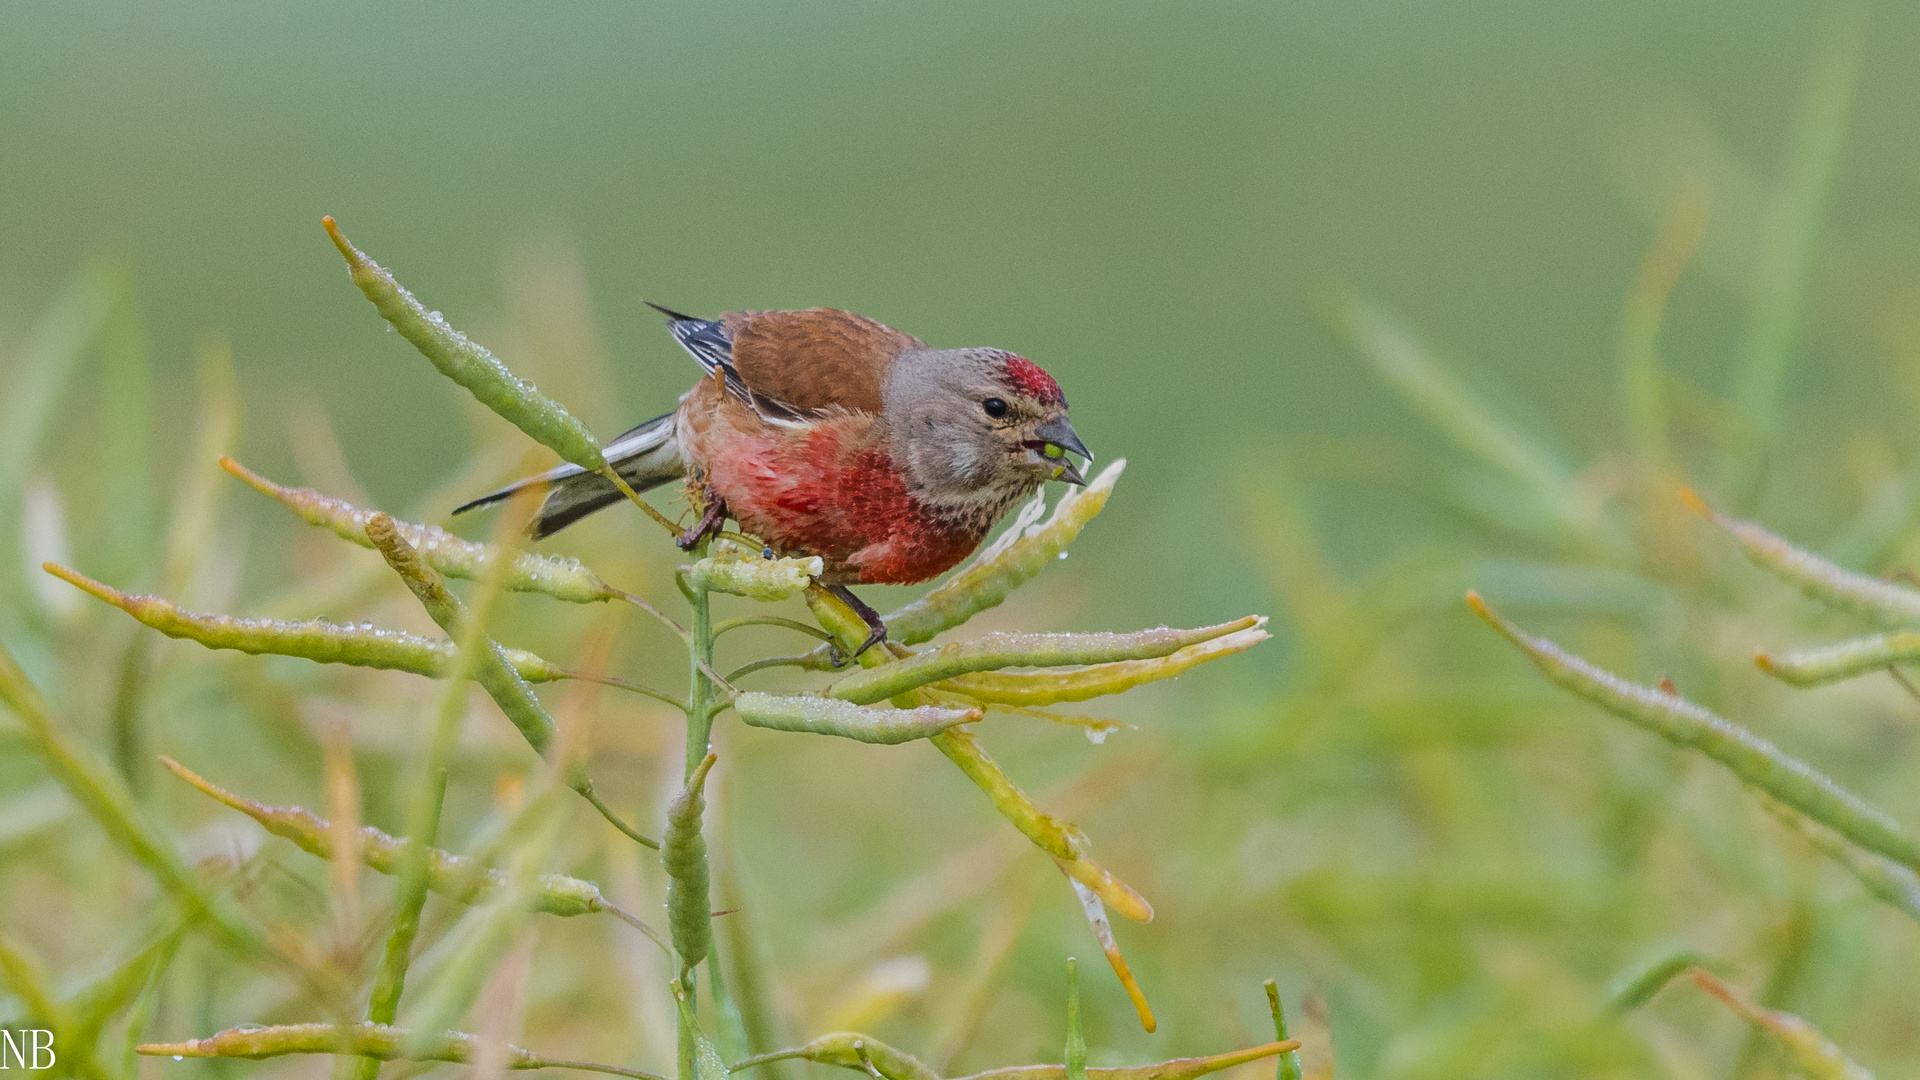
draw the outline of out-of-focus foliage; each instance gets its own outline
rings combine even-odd
[[[1916,703],[1892,676],[1902,633],[1821,608],[1760,570],[1677,498],[1680,485],[1853,571],[1895,579],[1920,562],[1915,265],[1906,251],[1912,13],[1883,5],[1868,34],[1819,7],[1540,15],[1210,12],[908,15],[845,10],[749,27],[681,12],[577,49],[591,31],[345,17],[341,37],[239,20],[230,33],[312,61],[274,74],[200,64],[218,107],[199,110],[190,79],[92,123],[115,86],[150,85],[167,40],[195,55],[221,34],[130,27],[126,44],[40,26],[22,4],[0,48],[69,44],[0,69],[61,107],[0,118],[44,169],[1,177],[24,266],[0,265],[0,638],[182,851],[327,953],[377,958],[392,880],[364,874],[335,911],[329,869],[160,772],[162,751],[249,798],[311,807],[332,823],[406,832],[403,764],[439,688],[408,676],[241,656],[164,640],[37,570],[44,559],[190,609],[436,630],[376,556],[282,521],[211,467],[235,443],[272,475],[423,523],[522,468],[525,440],[441,393],[398,337],[373,332],[312,226],[323,210],[407,237],[382,259],[605,435],[665,408],[692,374],[633,296],[700,309],[839,302],[941,342],[1009,344],[1060,374],[1089,442],[1133,471],[1075,556],[973,623],[985,631],[1210,622],[1279,597],[1281,649],[1087,711],[1122,722],[1098,749],[1043,717],[996,716],[983,737],[1041,807],[1086,826],[1099,861],[1155,901],[1155,922],[1113,928],[1161,1023],[1144,1036],[1054,870],[935,752],[734,727],[712,799],[717,946],[756,957],[786,1046],[836,1028],[869,1031],[948,1076],[1062,1055],[1063,954],[1079,953],[1089,1067],[1202,1054],[1270,1038],[1259,982],[1275,976],[1306,1076],[1774,1076],[1793,1068],[1767,1034],[1681,980],[1613,1009],[1614,991],[1671,956],[1709,957],[1740,1001],[1797,1018],[1883,1076],[1920,1057],[1920,937],[1911,885],[1806,819],[1764,804],[1724,770],[1555,689],[1460,603],[1471,587],[1520,624],[1639,684],[1667,680],[1916,829]],[[192,936],[35,761],[17,726],[0,731],[0,939],[73,1019],[187,1040],[242,1022],[311,1020],[276,980]],[[673,1070],[668,959],[621,922],[535,919],[474,1015],[525,1015],[507,1041],[570,1057]],[[478,694],[463,711],[440,842],[483,847],[525,806],[529,751]],[[665,806],[685,771],[677,712],[609,691],[593,707],[591,775],[616,810]],[[585,807],[572,808],[543,868],[599,883],[608,903],[664,926],[665,876]],[[639,514],[614,509],[552,545],[664,607],[677,557]],[[571,670],[590,654],[596,611],[502,596],[512,643]],[[90,170],[169,135],[160,108],[173,107],[193,159],[82,213]],[[615,634],[607,669],[677,688],[670,631],[636,617]],[[1753,666],[1808,656],[1846,641],[1866,676],[1797,690]],[[511,36],[568,60],[533,94],[513,67],[475,62]],[[718,670],[814,641],[745,625],[722,641]],[[362,101],[416,101],[413,127],[364,118]],[[438,894],[423,909],[426,939],[462,913]],[[513,240],[548,213],[579,238]],[[90,241],[134,257],[73,270]],[[350,801],[323,781],[346,759],[359,787]],[[226,1075],[194,1061],[147,1064],[178,1076]],[[1330,275],[1347,281],[1314,317],[1309,299]],[[232,363],[196,332],[232,329]],[[825,682],[767,674],[773,694]],[[484,275],[506,249],[503,303]],[[297,1072],[285,1057],[237,1069]]]

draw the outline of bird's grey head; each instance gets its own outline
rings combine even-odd
[[[905,352],[891,366],[882,394],[893,460],[904,467],[920,497],[936,505],[960,507],[1001,504],[1004,509],[1052,478],[1083,485],[1086,481],[1067,454],[1092,458],[1068,421],[1068,403],[1054,379],[1026,358],[996,348],[922,349]]]

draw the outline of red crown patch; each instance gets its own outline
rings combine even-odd
[[[1019,355],[1009,354],[1005,362],[1005,369],[1008,380],[1015,388],[1028,395],[1043,402],[1064,404],[1064,396],[1056,381],[1042,369],[1031,361]]]

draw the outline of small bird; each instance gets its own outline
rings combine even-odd
[[[737,312],[703,320],[650,304],[668,317],[669,332],[707,373],[672,411],[623,433],[603,449],[609,464],[638,492],[684,478],[700,494],[704,513],[679,542],[684,549],[721,530],[729,516],[779,554],[822,557],[824,584],[864,618],[871,632],[861,651],[885,639],[881,617],[846,587],[855,584],[915,584],[948,570],[974,551],[998,520],[1049,480],[1086,483],[1068,454],[1092,460],[1068,419],[1068,403],[1055,380],[1026,357],[995,348],[940,349],[869,318],[836,309]],[[608,479],[569,463],[465,504],[455,514],[499,502],[530,484],[549,485],[530,531],[540,539],[624,498]]]

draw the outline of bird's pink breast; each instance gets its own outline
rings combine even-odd
[[[983,535],[932,516],[911,494],[889,456],[853,425],[823,420],[803,432],[767,427],[717,440],[707,460],[707,482],[727,500],[732,515],[746,531],[760,537],[780,551],[822,556],[827,562],[826,581],[837,584],[911,584],[928,580],[957,564],[977,546]]]

